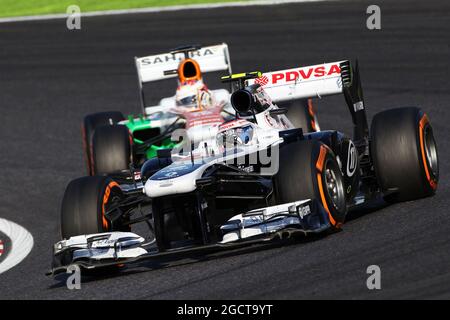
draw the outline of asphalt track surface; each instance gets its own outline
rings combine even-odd
[[[98,299],[133,298],[155,299],[312,298],[354,299],[407,298],[450,298],[450,269],[449,124],[450,120],[449,67],[450,2],[446,0],[432,1],[376,1],[382,10],[382,31],[366,30],[366,9],[370,2],[332,2],[256,7],[96,17],[83,19],[81,31],[68,31],[64,20],[0,24],[0,65],[1,151],[0,215],[27,228],[35,238],[35,245],[29,256],[16,267],[0,275],[0,291],[5,299]],[[265,250],[226,255],[203,261],[186,261],[167,268],[151,270],[142,265],[136,272],[129,270],[119,277],[88,279],[79,291],[68,291],[63,280],[43,276],[50,266],[52,244],[59,239],[59,207],[66,183],[85,173],[80,134],[80,122],[84,114],[97,111],[121,110],[125,113],[137,113],[139,108],[133,57],[162,52],[177,45],[189,43],[215,44],[223,41],[229,43],[234,71],[271,70],[349,58],[359,58],[369,120],[377,112],[395,106],[419,105],[429,114],[434,128],[440,156],[440,185],[435,197],[386,207],[374,212],[366,211],[352,215],[342,232],[316,240]],[[349,116],[341,96],[319,101],[318,108],[322,128],[336,128],[351,134]],[[382,271],[382,290],[368,290],[366,268],[375,263]]]

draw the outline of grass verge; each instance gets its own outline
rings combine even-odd
[[[0,0],[0,17],[6,17],[25,16],[51,14],[62,13],[66,13],[66,10],[69,5],[78,5],[82,12],[111,10],[152,7],[179,5],[196,4],[213,3],[226,2],[243,1],[241,0],[125,0],[42,0]]]

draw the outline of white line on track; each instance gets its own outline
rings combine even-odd
[[[332,1],[334,0],[257,0],[253,1],[242,1],[223,3],[207,3],[203,4],[181,5],[159,7],[139,8],[133,9],[113,10],[97,11],[81,13],[81,17],[103,16],[108,15],[115,15],[139,13],[151,13],[166,12],[188,10],[195,10],[208,9],[232,7],[264,6],[296,3],[311,2]],[[59,14],[52,14],[44,15],[26,16],[6,18],[0,18],[0,23],[30,21],[42,20],[63,19],[68,18],[68,15],[64,13]]]
[[[4,219],[0,218],[0,231],[6,235],[10,240],[10,248],[5,259],[0,263],[0,274],[6,271],[20,263],[31,251],[34,243],[32,235],[23,227],[11,221]]]

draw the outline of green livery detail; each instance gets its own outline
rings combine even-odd
[[[140,153],[147,159],[151,159],[157,156],[157,151],[164,149],[171,149],[178,145],[171,140],[170,136],[164,137],[157,143],[144,147],[145,141],[152,138],[159,136],[161,133],[161,128],[156,126],[152,126],[152,120],[141,115],[134,117],[134,115],[129,115],[127,120],[122,123],[126,125],[132,137],[134,145],[138,150],[144,148],[143,152]]]

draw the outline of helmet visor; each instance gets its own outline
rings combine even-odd
[[[249,126],[242,127],[229,129],[229,130],[219,133],[216,138],[216,141],[219,146],[223,146],[225,148],[232,148],[236,146],[240,146],[249,144],[253,138],[253,131],[254,131],[253,127],[249,125]]]
[[[176,105],[181,107],[186,106],[184,107],[189,107],[196,106],[197,104],[197,95],[190,95],[192,96],[188,96],[176,101]]]

